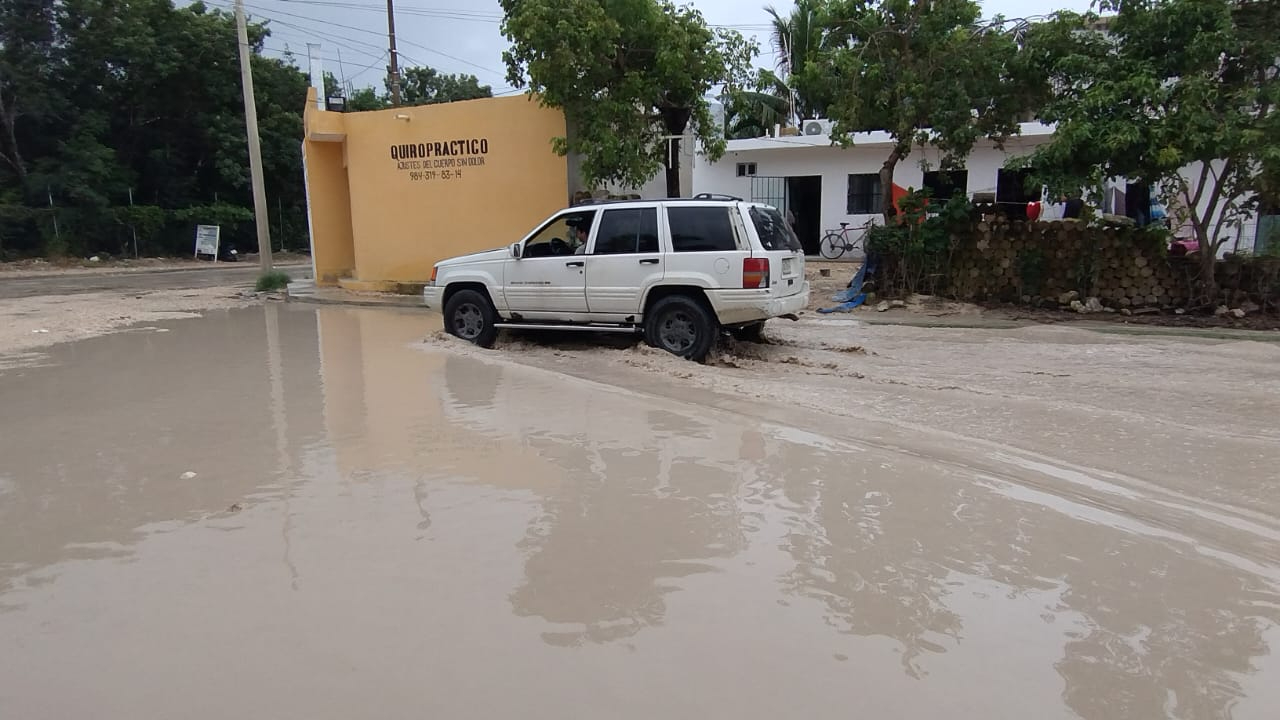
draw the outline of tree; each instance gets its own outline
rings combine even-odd
[[[1028,39],[1029,56],[1058,90],[1041,111],[1042,118],[1057,125],[1053,140],[1023,160],[1054,190],[1097,188],[1108,178],[1137,179],[1159,188],[1168,207],[1191,229],[1201,246],[1201,282],[1206,302],[1217,299],[1213,265],[1226,237],[1222,232],[1266,200],[1274,198],[1280,158],[1280,84],[1277,62],[1280,57],[1280,4],[1256,0],[1104,0],[1100,9],[1117,13],[1110,18],[1063,13],[1034,30]]]
[[[378,94],[374,88],[370,87],[355,89],[346,101],[346,110],[351,111],[368,111],[385,109],[390,106],[388,98]]]
[[[0,214],[7,253],[123,252],[132,227],[138,231],[141,252],[189,251],[190,223],[226,217],[238,224],[250,199],[235,25],[231,14],[210,10],[200,2],[176,9],[171,0],[0,0]],[[301,114],[308,82],[292,63],[259,55],[268,32],[262,24],[249,24],[266,179],[277,225],[283,224],[297,242],[305,240],[305,202],[300,164]],[[250,229],[233,223],[224,229],[224,239],[253,247]]]
[[[553,147],[558,154],[581,153],[583,178],[590,183],[616,182],[633,186],[643,185],[665,166],[668,196],[680,196],[679,140],[692,121],[697,141],[708,158],[719,159],[725,148],[722,133],[713,121],[707,96],[717,84],[744,85],[754,48],[735,32],[709,29],[700,13],[691,7],[677,7],[668,0],[501,0],[506,15],[501,28],[513,45],[504,54],[510,85],[535,91],[544,105],[563,109],[574,131],[566,138],[556,138]]]
[[[19,183],[26,184],[28,169],[24,148],[29,143],[37,143],[44,123],[50,120],[55,108],[56,98],[48,80],[53,64],[55,29],[53,0],[0,0],[0,165],[5,173],[11,173]]]
[[[402,97],[405,105],[424,105],[492,97],[492,91],[489,85],[481,85],[475,75],[453,74],[444,74],[431,67],[424,66],[409,68],[403,72],[402,87]]]
[[[492,91],[490,86],[480,84],[478,78],[473,75],[459,74],[444,74],[428,66],[416,66],[403,70],[401,82],[402,104],[406,106],[425,105],[492,97]],[[347,111],[365,111],[385,109],[390,106],[388,85],[387,93],[379,94],[373,87],[365,87],[353,90],[345,105]],[[326,72],[324,80],[327,94],[331,95],[343,93],[338,80],[330,73]]]
[[[790,101],[780,80],[769,70],[760,70],[753,89],[726,88],[721,100],[725,110],[725,133],[727,139],[745,139],[761,137],[768,134],[775,125],[786,124],[790,118]]]
[[[826,48],[805,72],[815,82],[827,82],[832,96],[828,114],[836,122],[833,135],[842,145],[851,145],[853,132],[885,130],[894,142],[881,168],[882,210],[887,217],[893,204],[891,191],[896,165],[918,145],[932,145],[940,149],[942,170],[960,167],[978,139],[988,137],[998,144],[1019,131],[1019,117],[1038,96],[1036,81],[1027,79],[1016,62],[1019,45],[1000,17],[989,23],[979,22],[980,6],[971,0],[827,0],[818,8],[830,34]]]
[[[790,13],[785,16],[772,6],[764,8],[771,17],[771,41],[778,54],[777,68],[782,73],[777,79],[789,104],[794,98],[794,107],[789,111],[794,121],[825,116],[828,99],[821,78],[805,72],[821,54],[827,39],[827,30],[819,14],[819,3],[815,0],[798,0]]]

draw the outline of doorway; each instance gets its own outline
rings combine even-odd
[[[806,255],[813,256],[818,254],[822,234],[821,221],[822,176],[787,177],[788,207],[794,218],[794,229],[804,249]]]
[[[758,176],[752,178],[752,189],[751,200],[773,206],[785,214],[789,212],[794,219],[794,229],[807,256],[817,255],[822,234],[821,215],[822,176],[774,177]]]
[[[1026,220],[1028,216],[1028,203],[1041,201],[1043,193],[1042,188],[1031,184],[1032,168],[1012,169],[1000,168],[997,172],[996,200],[999,208],[1009,219]]]

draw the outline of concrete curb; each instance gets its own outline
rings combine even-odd
[[[1072,328],[1114,335],[1168,337],[1215,340],[1241,340],[1272,343],[1280,343],[1280,332],[1263,330],[1207,328],[1185,328],[1149,325],[1128,325],[1082,321],[1067,321],[1056,323],[1021,322],[1004,320],[996,320],[984,322],[935,322],[907,319],[886,319],[859,317],[857,319],[871,325],[898,326],[934,329],[1010,330],[1034,327],[1057,327]]]
[[[406,295],[402,296],[392,295],[371,297],[352,294],[341,290],[317,290],[312,279],[289,284],[285,291],[285,301],[307,304],[426,310],[419,295]]]
[[[412,309],[426,311],[430,311],[420,303],[402,303],[370,300],[323,298],[312,296],[300,296],[288,295],[285,300],[292,303],[322,305],[402,309]]]

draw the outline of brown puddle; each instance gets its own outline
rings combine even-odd
[[[1280,703],[1280,597],[1270,553],[1207,552],[1158,506],[1139,517],[1096,503],[1074,502],[949,461],[834,441],[775,422],[416,345],[431,329],[423,314],[377,310],[267,306],[163,325],[170,333],[129,332],[56,347],[38,364],[0,369],[0,718],[685,717],[1264,718]]]

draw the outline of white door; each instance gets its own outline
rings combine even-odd
[[[659,235],[658,208],[654,205],[603,210],[597,225],[587,263],[587,302],[589,311],[594,315],[607,315],[621,321],[640,312],[641,299],[648,288],[662,280],[665,270]]]
[[[507,260],[504,271],[504,295],[510,313],[587,313],[587,304],[585,290],[586,238],[596,211],[579,211],[560,214],[524,242],[520,258]]]

